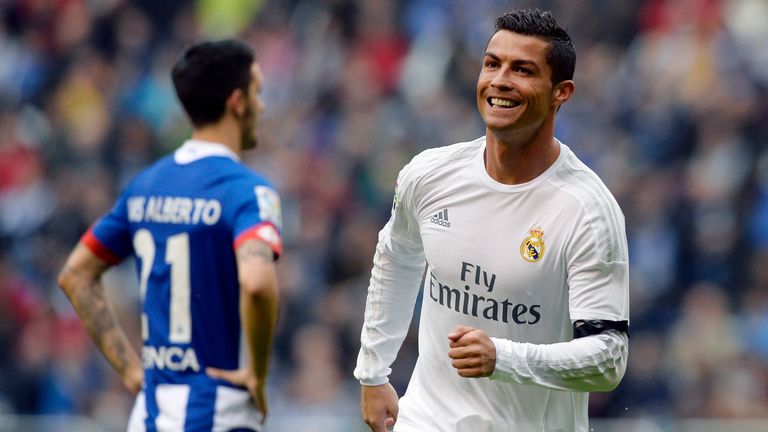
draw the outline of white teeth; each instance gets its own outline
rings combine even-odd
[[[491,98],[490,101],[493,106],[509,107],[513,107],[518,105],[518,103],[512,101],[499,98]]]

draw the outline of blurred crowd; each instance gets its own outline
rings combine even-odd
[[[111,430],[123,427],[132,400],[93,346],[54,280],[67,254],[88,226],[109,207],[128,179],[153,160],[174,150],[191,132],[173,93],[168,70],[185,47],[204,37],[240,37],[254,46],[265,76],[264,97],[268,109],[259,120],[260,147],[246,156],[247,163],[273,180],[283,199],[285,253],[278,263],[282,305],[270,382],[271,430],[349,431],[357,428],[358,385],[353,377],[368,280],[378,230],[387,221],[397,171],[422,149],[473,139],[485,133],[473,95],[482,55],[496,16],[516,6],[548,7],[573,38],[577,49],[576,94],[559,113],[556,135],[600,175],[619,201],[626,216],[631,265],[631,356],[626,378],[615,392],[590,396],[592,417],[768,417],[768,43],[768,2],[761,0],[245,0],[221,2],[214,0],[0,0],[0,413],[85,415]],[[139,294],[133,261],[109,272],[107,284],[118,315],[138,345]],[[410,332],[390,378],[402,395],[417,354],[416,333]]]

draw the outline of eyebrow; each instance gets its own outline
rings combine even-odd
[[[523,59],[513,60],[512,64],[516,66],[529,66],[537,68],[541,67],[535,62],[536,61]],[[501,58],[495,54],[491,52],[485,52],[483,57],[489,57],[495,61],[501,62]]]

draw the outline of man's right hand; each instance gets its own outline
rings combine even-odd
[[[363,385],[361,389],[361,411],[363,419],[373,432],[386,432],[388,428],[393,427],[397,419],[398,413],[398,397],[396,392],[390,383],[386,383],[378,386],[367,386]]]

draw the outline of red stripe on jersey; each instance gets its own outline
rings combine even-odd
[[[257,239],[263,241],[269,245],[277,259],[282,253],[283,246],[282,239],[276,227],[270,222],[262,222],[242,232],[235,240],[233,248],[236,250],[246,241],[250,239]]]
[[[116,255],[107,248],[93,233],[92,227],[81,237],[80,241],[92,251],[95,255],[111,265],[115,265],[122,261],[122,258]]]

